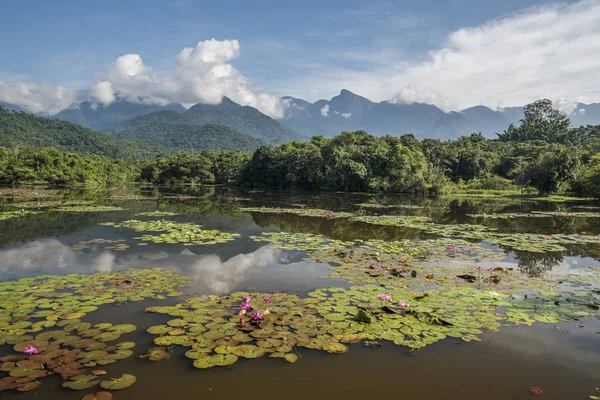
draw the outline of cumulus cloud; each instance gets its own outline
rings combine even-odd
[[[448,111],[455,108],[454,102],[449,98],[437,91],[428,87],[421,88],[412,84],[406,86],[394,94],[390,100],[390,102],[400,104],[407,104],[418,103],[435,104],[444,111]]]
[[[240,53],[240,46],[237,40],[211,40],[199,41],[195,48],[187,47],[180,51],[176,57],[174,75],[160,75],[143,63],[142,57],[138,54],[127,54],[120,57],[103,73],[98,75],[99,82],[90,87],[90,94],[93,99],[105,105],[112,103],[117,98],[135,102],[144,102],[156,104],[166,104],[170,102],[189,104],[199,103],[216,104],[225,96],[240,104],[255,107],[265,114],[275,117],[282,117],[284,112],[283,104],[278,97],[271,95],[256,87],[239,71],[231,65],[230,61],[238,57]]]
[[[63,86],[56,86],[46,83],[39,84],[33,83],[19,83],[12,85],[0,80],[0,102],[4,102],[16,105],[24,108],[34,113],[47,113],[52,114],[68,107],[76,100],[76,92]]]
[[[350,113],[343,113],[341,114],[342,116],[343,117],[347,119],[351,117],[353,115]]]
[[[451,33],[421,61],[408,61],[402,54],[383,63],[374,62],[368,67],[354,68],[348,64],[322,65],[311,74],[298,77],[293,84],[285,84],[287,92],[314,98],[325,98],[343,87],[375,100],[390,98],[390,87],[405,92],[402,88],[412,85],[427,87],[443,96],[432,96],[428,89],[420,89],[426,93],[404,93],[399,97],[404,101],[430,101],[442,108],[461,109],[479,104],[496,108],[526,104],[541,98],[557,99],[584,96],[591,102],[600,102],[600,39],[600,2],[596,0],[585,0],[574,3],[558,3],[526,9],[477,26],[462,28]],[[377,61],[379,53],[393,54],[393,45],[387,48],[374,48],[365,55]]]
[[[321,115],[325,117],[328,117],[329,113],[329,105],[327,104],[321,108],[320,111]]]

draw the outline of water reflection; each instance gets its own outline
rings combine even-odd
[[[45,274],[92,273],[100,271],[107,272],[120,271],[132,268],[150,268],[157,267],[172,270],[179,274],[193,278],[193,286],[187,290],[193,293],[204,294],[225,294],[232,291],[250,287],[268,291],[275,287],[282,290],[307,291],[315,287],[323,275],[328,274],[328,265],[301,261],[302,255],[287,252],[264,245],[255,251],[245,254],[239,254],[227,259],[217,254],[205,255],[197,255],[187,248],[175,255],[164,251],[125,254],[118,254],[98,248],[93,248],[88,252],[73,251],[70,247],[55,239],[32,241],[23,245],[0,251],[0,280],[10,280],[25,276],[33,276]]]

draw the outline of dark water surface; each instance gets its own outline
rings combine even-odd
[[[235,192],[211,188],[189,198],[176,195],[145,199],[141,195],[157,196],[157,192],[140,192],[138,199],[103,198],[100,203],[124,207],[127,211],[82,213],[52,211],[0,221],[0,282],[44,274],[93,273],[99,271],[121,271],[130,268],[164,268],[192,278],[193,282],[182,290],[187,295],[226,294],[238,290],[286,291],[302,295],[318,287],[347,286],[346,281],[321,278],[330,273],[330,265],[303,261],[304,252],[282,250],[250,240],[247,236],[269,231],[316,233],[343,240],[368,239],[391,240],[429,238],[417,230],[376,226],[342,220],[241,212],[235,210],[239,206],[290,206],[300,204],[323,209],[355,211],[358,204],[376,199],[382,203],[419,205],[424,208],[372,210],[366,212],[432,216],[437,223],[476,223],[465,214],[486,212],[579,211],[589,204],[475,199],[432,200],[340,194],[305,195]],[[543,399],[587,399],[600,384],[600,322],[588,319],[573,323],[543,324],[500,328],[499,332],[484,332],[481,342],[466,343],[456,339],[447,339],[413,352],[384,340],[381,348],[354,344],[346,354],[336,355],[299,348],[301,358],[294,364],[272,359],[241,360],[229,368],[195,369],[180,349],[175,349],[170,360],[155,363],[137,357],[152,346],[153,335],[145,333],[146,327],[164,323],[173,317],[143,312],[150,305],[176,304],[181,298],[170,298],[164,301],[152,300],[120,306],[106,305],[84,317],[85,322],[135,323],[139,329],[125,340],[136,341],[135,356],[103,368],[113,377],[127,372],[136,375],[138,381],[128,389],[114,393],[115,399],[351,399],[380,398],[465,400],[470,399],[529,399],[536,396],[529,392],[530,386],[544,389]],[[134,218],[135,213],[155,210],[180,212],[180,215],[163,219],[202,224],[206,228],[238,233],[243,235],[230,243],[207,246],[186,246],[175,244],[136,245],[137,231],[97,225],[103,222],[116,222]],[[489,246],[505,254],[505,260],[494,265],[511,266],[529,275],[572,271],[582,267],[600,267],[600,245],[579,245],[562,252],[536,254]],[[486,220],[485,224],[509,232],[544,233],[600,233],[600,218],[556,217],[506,220]],[[44,379],[38,390],[27,393],[0,392],[0,399],[79,399],[94,390],[76,392],[60,387],[60,377],[52,376]],[[95,239],[125,239],[130,246],[126,251],[105,250],[102,244],[81,251],[70,248],[79,242]],[[97,200],[101,195],[65,191],[64,198]],[[14,210],[9,199],[0,204],[0,211]]]

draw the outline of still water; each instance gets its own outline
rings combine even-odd
[[[16,210],[23,201],[28,209],[43,212],[0,221],[0,282],[42,275],[88,274],[160,267],[190,277],[193,282],[181,289],[185,296],[222,295],[237,291],[286,292],[303,296],[318,287],[349,287],[344,279],[324,279],[332,270],[328,263],[304,261],[305,251],[277,249],[265,242],[254,242],[249,236],[278,231],[318,234],[337,240],[414,240],[435,238],[417,229],[381,226],[339,219],[313,218],[294,215],[239,211],[237,207],[308,207],[341,211],[356,212],[360,203],[402,204],[408,207],[361,209],[368,214],[428,216],[438,224],[475,223],[467,214],[496,213],[600,211],[591,204],[513,200],[469,199],[423,199],[341,194],[290,194],[240,191],[212,188],[186,194],[131,189],[126,193],[95,194],[73,191],[59,191],[49,198],[42,194],[0,198],[0,212]],[[129,372],[138,378],[133,386],[113,393],[115,399],[232,399],[236,398],[337,399],[393,398],[462,400],[469,399],[531,399],[530,387],[541,387],[544,399],[588,399],[600,384],[600,358],[597,333],[600,329],[599,320],[587,317],[575,322],[502,327],[498,332],[484,332],[480,342],[448,338],[416,351],[385,341],[372,348],[356,342],[345,354],[332,354],[304,348],[298,350],[301,359],[292,364],[279,359],[241,359],[229,368],[196,369],[184,355],[185,350],[175,347],[169,360],[154,362],[138,358],[152,346],[153,336],[145,332],[146,327],[165,323],[172,317],[144,312],[147,306],[177,304],[181,298],[103,306],[83,319],[89,322],[133,323],[139,328],[126,339],[135,342],[134,356],[102,368],[113,378]],[[179,213],[162,219],[198,224],[205,228],[240,234],[238,239],[225,243],[200,246],[161,243],[138,246],[140,233],[99,224],[134,219],[158,219],[135,214],[157,210]],[[574,272],[583,267],[600,267],[600,244],[573,245],[560,252],[534,253],[481,243],[504,258],[493,264],[509,267],[531,276]],[[487,219],[481,223],[508,233],[575,234],[600,234],[600,217],[558,216],[550,218]],[[96,390],[76,391],[62,388],[60,376],[45,377],[40,388],[23,394],[15,391],[0,392],[1,399],[79,399]],[[120,207],[122,211],[86,212],[53,211],[56,207],[44,207],[48,200],[61,202],[79,200]],[[79,250],[77,244],[100,238],[124,242],[130,247],[119,251],[99,242]],[[2,346],[1,354],[10,354],[11,346]]]

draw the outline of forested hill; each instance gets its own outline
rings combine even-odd
[[[172,126],[171,132],[175,132],[179,129],[186,130],[188,126],[213,125],[222,125],[234,130],[261,140],[267,143],[281,143],[296,140],[301,140],[302,136],[293,130],[283,125],[252,107],[239,105],[226,97],[217,105],[197,104],[182,114],[174,111],[159,111],[139,116],[106,130],[108,134],[116,136],[125,137],[132,135],[137,137],[138,133],[128,133],[133,129],[139,132],[157,132],[156,123],[163,127],[167,124]]]
[[[168,153],[187,152],[193,153],[204,150],[213,151],[229,151],[240,150],[248,152],[252,152],[261,146],[265,144],[262,140],[254,138],[222,125],[211,124],[203,125],[174,125],[162,122],[157,122],[151,124],[131,128],[114,134],[114,138],[136,141],[144,141],[163,146]]]
[[[157,152],[152,147],[123,141],[69,122],[39,117],[23,112],[12,112],[0,106],[0,147],[14,147],[18,145],[41,148],[52,147],[65,151],[89,155],[93,154],[109,158],[133,158],[137,159],[149,156]]]
[[[161,154],[172,154],[180,152],[197,153],[204,150],[214,151],[229,150],[239,150],[251,152],[265,143],[226,127],[217,125],[189,126],[180,126],[175,131],[171,125],[155,124],[142,130],[133,129],[117,138],[91,130],[70,122],[39,117],[22,112],[12,112],[0,106],[0,147],[13,147],[19,145],[39,148],[54,147],[64,151],[88,155],[92,154],[115,159],[138,159],[151,157]]]

